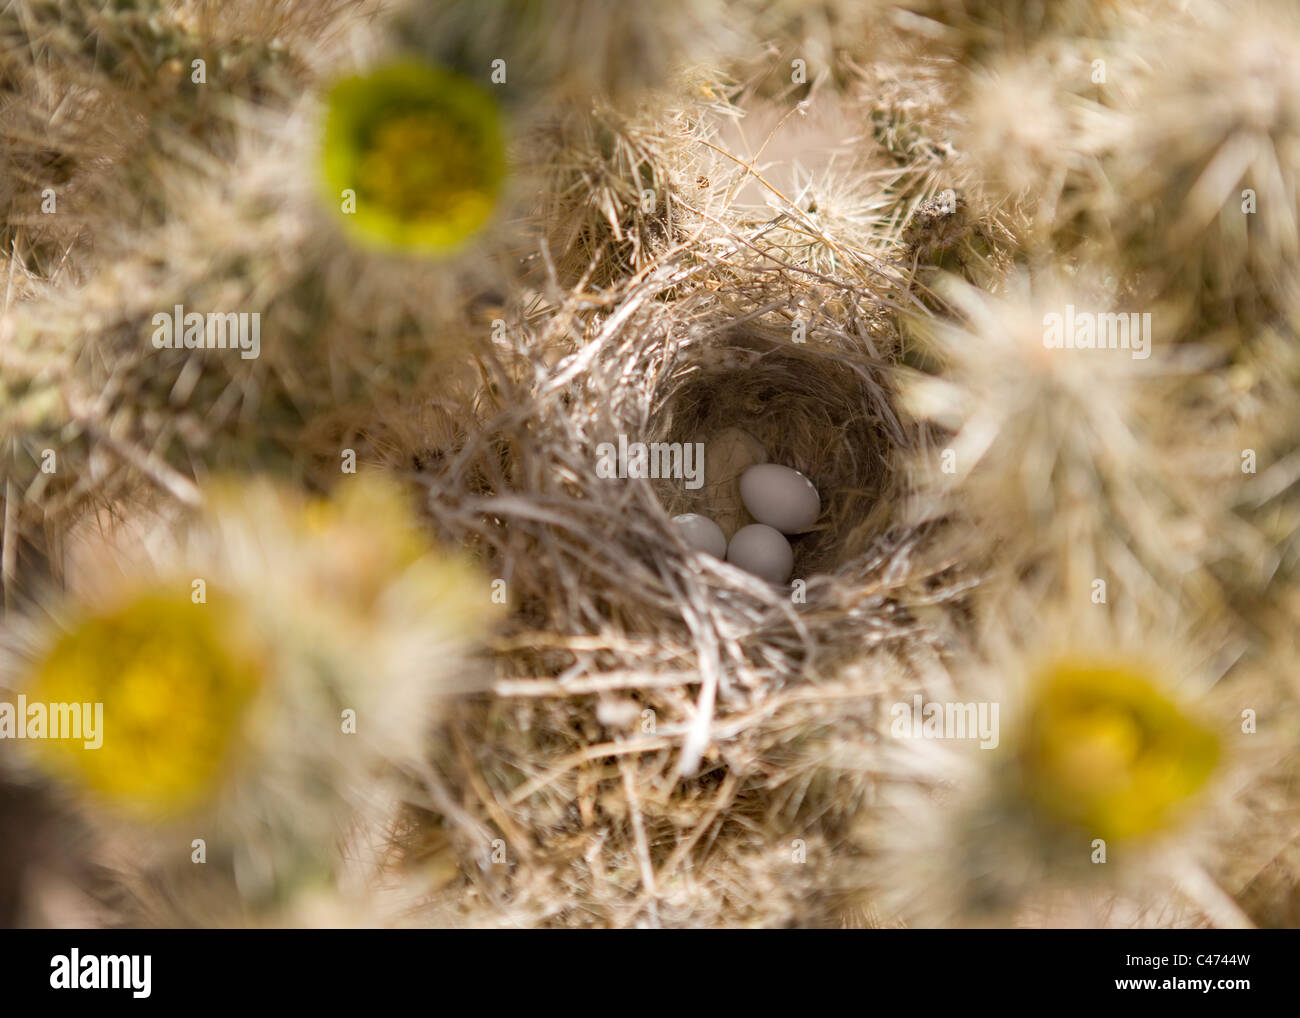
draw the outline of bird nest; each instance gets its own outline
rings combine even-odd
[[[851,660],[930,637],[909,605],[958,597],[961,584],[924,564],[927,532],[904,522],[907,486],[899,463],[921,434],[894,405],[891,373],[899,342],[877,296],[865,289],[811,286],[760,270],[725,277],[669,264],[618,289],[594,312],[559,304],[501,337],[468,406],[452,399],[427,411],[414,457],[433,526],[444,540],[478,549],[511,613],[511,625],[493,645],[495,681],[491,694],[458,702],[435,744],[424,807],[415,811],[406,845],[415,859],[450,838],[457,856],[481,859],[479,868],[457,878],[447,901],[489,903],[522,921],[591,926],[715,919],[770,922],[783,908],[792,921],[808,921],[810,894],[830,909],[815,920],[835,922],[834,880],[805,885],[788,871],[793,842],[827,838],[853,815],[869,785],[870,767],[836,773],[832,744],[871,751],[879,698],[891,691],[879,678],[831,693],[832,681]],[[727,500],[729,453],[712,473],[707,451],[737,434],[810,477],[823,497],[816,529],[795,539],[795,583],[777,587],[683,544],[669,521],[678,512],[730,513],[727,530],[749,521]],[[599,452],[621,443],[695,443],[705,451],[703,477],[610,477]],[[558,883],[582,893],[556,894]]]

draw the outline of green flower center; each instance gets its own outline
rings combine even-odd
[[[324,180],[333,204],[349,189],[356,194],[355,210],[345,210],[344,225],[362,239],[387,246],[439,251],[457,247],[488,222],[505,177],[505,159],[499,114],[494,99],[469,80],[439,69],[403,62],[337,84],[328,95],[323,157]]]

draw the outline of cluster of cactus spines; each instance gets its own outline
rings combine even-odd
[[[350,828],[383,825],[401,794],[394,778],[422,769],[424,740],[445,695],[481,683],[465,654],[473,635],[495,610],[489,602],[464,601],[459,590],[483,582],[455,558],[433,553],[417,528],[406,491],[368,475],[340,484],[332,501],[306,499],[281,485],[224,482],[207,488],[205,509],[190,519],[140,513],[98,521],[118,537],[111,555],[93,547],[71,553],[77,568],[71,597],[48,603],[49,618],[32,613],[5,663],[5,684],[36,702],[105,704],[107,722],[94,753],[73,742],[35,742],[17,765],[54,780],[91,816],[105,841],[154,845],[125,883],[140,917],[153,922],[191,918],[186,893],[208,900],[208,923],[293,917],[296,897],[320,883],[332,884],[346,864],[337,851]],[[187,888],[179,901],[167,897],[171,882]]]
[[[119,879],[132,904],[105,921],[151,923],[399,922],[583,925],[996,923],[1271,924],[1295,914],[1258,875],[1270,866],[1293,876],[1296,696],[1282,675],[1300,622],[1299,360],[1300,86],[1290,57],[1300,26],[1283,0],[1116,3],[1105,0],[675,0],[663,4],[505,0],[380,3],[16,0],[0,9],[0,557],[9,653],[0,687],[68,699],[88,684],[149,727],[142,691],[187,689],[216,727],[184,726],[93,760],[54,751],[0,766],[0,783],[66,802],[101,859],[139,850]],[[828,491],[826,525],[800,543],[790,597],[693,556],[672,534],[670,516],[705,504],[671,482],[601,477],[593,450],[621,434],[688,443],[740,425]],[[964,750],[891,732],[890,707],[916,698],[1004,705],[999,746]],[[258,315],[258,352],[153,344],[156,316],[177,309]],[[345,476],[371,463],[424,495],[421,527],[476,559],[479,573],[429,555],[394,493]],[[1070,350],[1049,339],[1078,313],[1132,326],[1122,350]],[[198,824],[211,869],[196,869],[180,833]],[[362,841],[387,871],[345,872]],[[373,887],[399,876],[403,914]],[[348,736],[337,715],[355,707],[363,722]],[[457,667],[482,681],[457,699]]]

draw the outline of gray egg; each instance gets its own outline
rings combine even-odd
[[[720,559],[725,557],[727,546],[726,539],[720,527],[714,521],[702,515],[689,513],[675,516],[672,521],[687,544],[694,548]]]
[[[741,476],[740,493],[745,507],[755,519],[785,534],[804,533],[813,527],[821,511],[820,497],[815,487],[802,473],[787,467],[771,463],[753,465]]]
[[[727,548],[727,561],[754,574],[771,583],[781,584],[789,581],[793,568],[793,551],[789,542],[782,534],[770,526],[760,523],[746,526],[736,532]]]

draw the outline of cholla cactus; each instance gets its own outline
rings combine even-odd
[[[1022,922],[1079,925],[1120,922],[1250,925],[1206,871],[1214,856],[1206,850],[1207,833],[1233,814],[1228,790],[1258,778],[1261,757],[1248,762],[1247,738],[1233,735],[1233,700],[1210,690],[1205,657],[1198,661],[1193,639],[1175,649],[1059,604],[1036,604],[1037,625],[1022,636],[1008,638],[1024,602],[1014,595],[985,640],[989,661],[965,666],[962,674],[929,676],[925,684],[924,717],[910,718],[911,703],[901,727],[894,711],[882,717],[882,734],[891,744],[881,812],[863,811],[861,833],[881,856],[881,868],[867,878],[879,904],[911,921],[949,925],[1004,925]],[[970,720],[968,731],[950,731],[956,715]]]
[[[22,647],[9,662],[7,684],[33,702],[102,705],[98,747],[75,741],[36,741],[29,765],[55,779],[109,825],[130,823],[131,836],[156,846],[161,874],[186,868],[192,839],[201,839],[217,868],[212,880],[232,879],[250,910],[285,903],[304,884],[341,868],[340,844],[353,824],[381,822],[402,796],[399,774],[421,771],[424,740],[440,697],[473,684],[464,655],[492,614],[488,585],[457,562],[433,554],[417,530],[400,493],[372,477],[344,483],[333,501],[306,500],[265,485],[218,488],[177,539],[161,529],[145,530],[140,547],[107,560],[97,553],[78,575],[79,595],[50,606],[50,618],[28,622]],[[146,867],[123,878],[138,893],[157,878]],[[139,906],[158,917],[185,904],[146,900]]]
[[[672,926],[942,923],[1270,924],[1293,914],[1297,709],[1290,667],[1300,606],[1296,240],[1293,13],[1214,0],[875,0],[342,2],[19,0],[0,6],[0,564],[11,693],[106,703],[103,749],[36,741],[0,759],[0,784],[53,820],[17,853],[34,860],[60,824],[94,831],[77,866],[117,870],[132,902],[95,922]],[[792,542],[793,582],[776,588],[684,542],[672,515],[711,512],[730,530],[747,518],[735,475],[744,457],[794,466],[820,490],[821,516]],[[1004,704],[1002,739],[968,754],[947,741],[898,744],[887,715],[915,699]],[[625,442],[706,451],[702,478],[609,476],[604,452]],[[373,483],[337,484],[355,460],[423,491],[418,518]],[[427,554],[424,531],[477,561],[473,572]],[[261,327],[222,348],[229,314]],[[470,664],[494,603],[507,617]],[[187,860],[201,838],[210,866]]]
[[[351,191],[357,204],[345,220],[359,237],[399,248],[440,252],[460,246],[486,222],[494,207],[505,171],[504,145],[495,101],[472,81],[414,63],[397,63],[335,84],[328,95],[322,159],[328,201]]]
[[[1221,555],[1258,546],[1256,537],[1231,522],[1226,494],[1241,484],[1235,429],[1203,430],[1193,448],[1171,402],[1142,397],[1156,387],[1175,389],[1164,354],[1179,318],[1166,310],[1135,311],[1131,297],[1085,279],[1017,276],[999,298],[954,280],[942,289],[953,315],[923,323],[942,376],[917,376],[908,387],[913,411],[952,431],[950,442],[936,444],[924,466],[935,501],[921,511],[970,513],[976,524],[971,536],[989,558],[1003,562],[1009,582],[1035,582],[1086,605],[1124,602],[1130,612],[1156,611],[1169,598],[1182,599],[1187,609],[1213,617],[1223,601],[1208,568]],[[1189,528],[1206,536],[1198,543],[1179,538]],[[1217,455],[1204,455],[1209,437],[1219,443]]]
[[[1252,329],[1289,315],[1300,297],[1294,266],[1300,253],[1300,223],[1295,212],[1300,200],[1300,79],[1291,56],[1300,42],[1300,23],[1294,5],[1262,2],[1209,11],[1203,24],[1181,27],[1149,51],[1152,68],[1144,76],[1107,169],[1116,192],[1124,202],[1112,208],[1121,256],[1155,293],[1191,302],[1196,323],[1186,338],[1194,341],[1249,342]],[[1206,97],[1193,107],[1184,102],[1190,93]]]
[[[209,795],[229,757],[242,749],[233,738],[249,701],[265,680],[266,662],[246,634],[247,621],[230,612],[228,597],[214,598],[211,612],[190,609],[188,589],[143,593],[108,611],[85,618],[58,637],[38,663],[25,690],[29,698],[43,703],[110,704],[114,735],[90,753],[74,742],[55,741],[39,743],[41,765],[115,804],[147,814],[166,814],[188,808]]]
[[[1186,717],[1143,671],[1126,662],[1084,657],[1068,658],[1047,663],[1035,678],[1017,762],[1018,776],[1025,799],[1046,816],[1110,842],[1140,837],[1165,828],[1213,773],[1221,752],[1214,732]]]
[[[1104,33],[1127,15],[1136,14],[1113,0],[911,0],[899,1],[899,6],[916,15],[933,21],[942,27],[943,37],[967,60],[979,62],[1006,51],[1025,50],[1045,40],[1078,37],[1092,39]]]
[[[558,103],[589,104],[593,99],[635,103],[644,89],[664,86],[673,73],[696,58],[706,59],[737,37],[727,29],[718,0],[672,0],[654,5],[612,4],[594,0],[557,4],[527,0],[490,0],[472,5],[440,0],[431,3],[410,0],[395,7],[391,35],[398,46],[485,83],[494,81],[516,107],[548,112]]]

